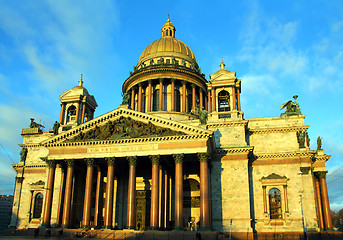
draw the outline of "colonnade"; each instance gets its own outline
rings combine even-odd
[[[140,83],[128,90],[131,96],[131,100],[130,105],[131,109],[141,112],[160,111],[172,111],[188,113],[197,108],[207,110],[207,100],[206,89],[195,84],[186,81],[175,79],[169,79],[159,78],[161,79],[149,80]]]
[[[328,194],[326,179],[326,171],[321,171],[319,172],[315,172],[314,181],[315,181],[316,203],[317,201],[317,211],[320,229],[332,229],[333,227],[331,216],[329,201]]]
[[[100,217],[101,205],[100,201],[101,195],[102,171],[94,165],[96,161],[92,158],[88,158],[84,159],[87,166],[85,184],[85,189],[83,207],[83,213],[82,226],[86,228],[90,227],[91,222],[92,196],[95,196],[94,226],[110,229],[113,228],[113,200],[116,157],[105,158],[107,166],[107,176],[106,195],[104,203],[105,210],[103,227],[101,224]],[[151,194],[150,217],[150,229],[157,230],[163,225],[162,220],[166,218],[166,209],[162,212],[161,206],[162,202],[161,190],[162,186],[162,178],[160,160],[160,155],[150,155],[152,173],[151,176]],[[210,230],[211,226],[210,195],[210,178],[208,164],[208,157],[207,153],[200,153],[197,155],[200,166],[200,229],[205,230]],[[172,154],[175,165],[175,176],[174,180],[175,186],[175,204],[174,208],[175,216],[175,230],[184,230],[183,203],[183,168],[184,154]],[[128,180],[127,215],[126,228],[131,229],[136,228],[136,169],[138,156],[131,156],[126,158],[129,166]],[[62,217],[61,226],[68,229],[71,225],[71,209],[73,189],[73,181],[75,160],[70,159],[66,161],[67,165],[66,177],[64,191]],[[45,198],[43,217],[43,225],[50,226],[54,179],[55,175],[56,161],[51,160],[47,160],[49,169],[48,174],[47,188]],[[96,169],[96,187],[95,192],[92,188],[95,169]]]

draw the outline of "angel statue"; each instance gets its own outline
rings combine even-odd
[[[122,93],[122,104],[124,105],[128,105],[129,103],[130,97],[129,93],[125,92],[127,93]]]
[[[322,150],[322,137],[318,136],[317,141],[317,150]]]
[[[297,101],[298,96],[296,95],[292,97],[296,100],[294,102],[291,100],[290,100],[283,104],[279,107],[280,109],[281,110],[285,108],[286,108],[285,112],[280,115],[283,116],[300,115],[302,115],[299,105]]]
[[[206,125],[207,123],[208,116],[208,112],[204,109],[203,109],[199,111],[199,118],[201,125]]]

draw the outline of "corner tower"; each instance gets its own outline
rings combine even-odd
[[[60,94],[61,107],[59,123],[61,123],[62,131],[67,130],[78,125],[93,119],[94,115],[95,108],[98,106],[94,97],[94,96],[89,94],[87,90],[83,85],[82,75],[81,73],[81,77],[79,81],[78,85],[69,90],[65,91],[61,96]]]
[[[142,112],[149,112],[174,119],[187,119],[194,114],[200,109],[207,109],[207,82],[198,65],[194,54],[190,48],[183,42],[175,38],[175,28],[172,22],[168,19],[162,28],[162,38],[156,40],[151,43],[144,49],[134,70],[126,80],[123,85],[123,93],[128,93],[130,96],[130,105],[131,109]]]

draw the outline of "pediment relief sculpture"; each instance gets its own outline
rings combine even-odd
[[[169,129],[156,126],[150,122],[146,123],[134,120],[129,117],[122,116],[114,121],[109,121],[105,124],[101,126],[96,126],[92,129],[86,132],[81,132],[73,138],[66,140],[69,141],[80,141],[103,140],[113,140],[127,138],[138,138],[155,137],[170,136],[181,135],[185,135],[185,133]]]

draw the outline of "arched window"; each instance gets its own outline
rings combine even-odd
[[[272,188],[269,192],[269,201],[270,215],[270,219],[281,219],[282,217],[281,198],[281,194],[280,190],[276,188]]]
[[[43,194],[41,193],[37,193],[34,199],[33,217],[34,218],[39,218],[41,217],[43,202]]]
[[[159,109],[159,89],[155,89],[157,90],[154,90],[153,95],[153,111],[158,111]]]
[[[229,94],[227,91],[223,90],[220,93],[219,91],[218,98],[218,112],[221,112],[230,111],[230,107],[229,102],[230,99]]]
[[[67,113],[67,122],[71,121],[75,121],[76,119],[76,107],[73,105],[69,107]]]
[[[181,110],[181,106],[180,101],[181,103],[180,99],[181,95],[180,97],[180,91],[177,89],[175,89],[175,111],[180,112]]]

